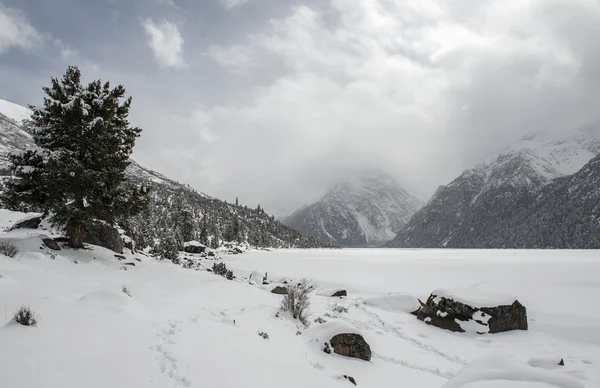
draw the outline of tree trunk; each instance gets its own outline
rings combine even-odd
[[[67,235],[69,239],[69,246],[73,248],[79,249],[80,248],[84,248],[83,242],[84,232],[84,226],[81,220],[72,219],[68,221],[67,228]]]

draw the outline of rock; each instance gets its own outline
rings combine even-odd
[[[123,235],[122,237],[123,247],[128,249],[130,250],[132,254],[136,253],[136,248],[135,241],[131,238],[127,236]]]
[[[126,257],[122,255],[116,254],[113,256],[120,260],[126,260]]]
[[[560,366],[565,366],[564,359],[561,358],[561,359],[558,364]]]
[[[234,253],[239,254],[243,253],[243,249],[242,251],[239,247],[235,247],[234,249]]]
[[[213,257],[215,256],[215,252],[214,251],[210,251],[206,254],[208,255],[206,256]]]
[[[134,258],[136,261],[141,262],[141,259],[138,258]]]
[[[344,378],[356,386],[357,384],[355,380],[352,376],[343,375]]]
[[[348,357],[356,358],[368,361],[371,361],[371,350],[369,345],[361,335],[353,333],[342,333],[334,336],[330,341],[331,346],[336,354]]]
[[[18,229],[37,229],[39,226],[42,220],[43,216],[39,215],[41,216],[36,216],[27,218],[19,221],[14,224],[11,229],[11,230]]]
[[[189,241],[184,243],[184,251],[187,253],[199,254],[205,252],[207,248],[206,246],[202,244],[197,241]]]
[[[126,266],[136,266],[136,264],[132,262],[128,262],[123,264]]]
[[[52,250],[59,251],[61,250],[60,246],[58,244],[54,239],[48,238],[43,238],[42,241],[46,247]]]
[[[456,332],[474,331],[480,334],[487,333],[498,333],[513,330],[528,330],[527,313],[526,308],[516,300],[510,305],[503,305],[480,307],[474,307],[458,301],[446,296],[438,296],[435,292],[430,295],[425,305],[415,312],[418,319],[437,327]]]
[[[331,295],[331,297],[340,297],[347,296],[347,291],[345,290],[340,290]]]
[[[250,276],[249,279],[249,283],[251,284],[258,285],[262,285],[264,277],[264,276],[261,272],[257,271],[253,271]]]
[[[68,243],[69,239],[66,237],[55,237],[54,240],[55,241],[58,243]]]
[[[287,287],[277,286],[270,292],[276,294],[284,295],[288,294],[288,290]]]
[[[95,245],[101,246],[120,254],[123,253],[123,243],[119,231],[108,223],[96,220],[85,222],[84,227],[84,242]]]

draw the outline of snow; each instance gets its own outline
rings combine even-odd
[[[184,247],[190,247],[188,246],[197,247],[201,247],[206,248],[206,245],[200,243],[200,242],[193,240],[184,243]]]
[[[419,309],[421,305],[418,299],[413,295],[405,293],[391,293],[387,295],[363,299],[365,305],[387,311],[411,313]]]
[[[341,375],[353,376],[361,387],[403,386],[424,388],[531,387],[600,387],[600,309],[590,308],[600,297],[600,262],[596,251],[490,251],[369,249],[248,251],[242,254],[224,256],[223,260],[236,276],[233,282],[209,272],[185,269],[168,262],[126,252],[127,261],[137,265],[124,270],[112,251],[93,246],[81,251],[62,249],[53,259],[48,249],[40,249],[42,239],[30,230],[0,234],[0,240],[11,240],[22,250],[14,259],[0,255],[0,305],[4,311],[0,325],[0,386],[64,388],[77,387],[241,387],[352,387]],[[480,336],[469,333],[452,333],[423,323],[409,313],[417,297],[423,300],[435,289],[455,290],[461,288],[493,294],[515,294],[528,309],[531,330]],[[257,269],[261,280],[267,270],[270,279],[312,279],[317,289],[311,296],[309,329],[279,310],[282,296],[270,293],[271,287],[248,285],[249,276]],[[323,353],[322,344],[341,332],[361,333],[374,353],[370,362]],[[37,328],[7,323],[22,304],[29,305],[40,319]],[[345,288],[349,296],[341,299],[318,295],[322,290]],[[0,212],[0,224],[6,225],[23,218],[23,214]],[[565,367],[550,367],[559,357],[565,359]],[[131,297],[121,291],[124,285],[130,290]],[[257,335],[266,331],[268,341]]]
[[[0,100],[0,112],[9,118],[15,120],[19,125],[23,120],[31,118],[32,111],[26,107],[1,99]]]
[[[523,388],[527,387],[552,388],[584,388],[584,385],[579,381],[563,373],[547,371],[532,367],[521,362],[513,358],[505,356],[489,356],[473,362],[466,367],[454,378],[442,387],[445,388]]]
[[[476,308],[485,307],[492,307],[502,305],[512,305],[517,298],[507,293],[495,293],[483,290],[477,287],[472,287],[468,288],[444,289],[437,289],[432,292],[434,296],[434,303],[439,303],[442,298],[451,299],[456,301]]]

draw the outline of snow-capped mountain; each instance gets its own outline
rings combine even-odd
[[[488,160],[465,172],[447,186],[441,186],[426,205],[416,214],[389,245],[396,247],[489,247],[494,237],[503,234],[503,221],[515,218],[536,201],[542,188],[559,178],[575,173],[600,152],[600,137],[594,130],[584,129],[565,135],[550,135],[544,134],[528,135],[503,151],[496,157]]]
[[[322,241],[344,246],[372,246],[384,243],[394,238],[396,231],[400,230],[421,205],[420,201],[405,190],[388,174],[379,170],[373,170],[363,173],[356,179],[344,181],[335,185],[316,203],[300,208],[283,222],[305,234],[318,238]]]
[[[155,238],[161,239],[169,235],[175,235],[183,240],[199,239],[201,235],[215,237],[214,241],[221,239],[227,234],[229,228],[237,222],[239,226],[240,239],[252,245],[264,247],[315,247],[324,245],[314,239],[305,237],[296,231],[276,221],[263,211],[232,205],[191,188],[144,167],[132,160],[126,172],[128,181],[152,187],[150,208],[143,214],[131,218],[123,222],[121,226],[126,230],[127,234],[135,239],[138,246],[144,246],[153,242]],[[0,181],[9,174],[8,154],[36,148],[33,137],[22,125],[22,120],[30,117],[31,111],[24,107],[0,99]],[[186,236],[182,236],[181,230],[186,223]]]

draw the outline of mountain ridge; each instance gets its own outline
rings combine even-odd
[[[404,225],[421,204],[419,200],[405,190],[388,174],[379,170],[370,170],[362,172],[359,176],[339,182],[327,190],[321,199],[311,204],[302,206],[283,221],[287,225],[299,230],[322,241],[344,246],[373,246],[382,244],[394,238],[396,229]]]

